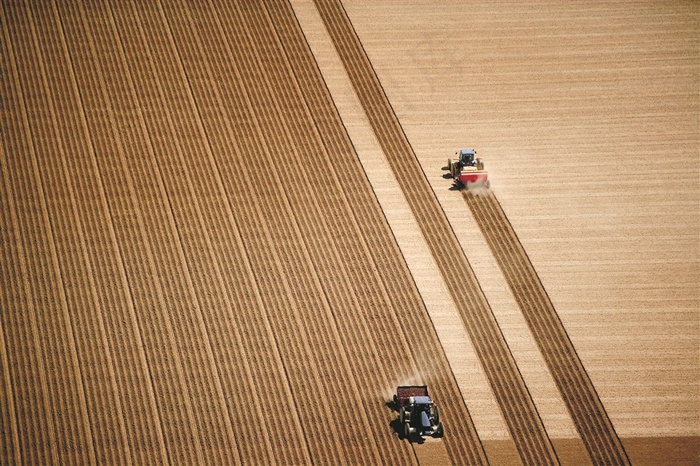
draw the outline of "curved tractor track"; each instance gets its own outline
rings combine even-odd
[[[558,459],[539,415],[492,312],[457,239],[429,184],[381,86],[340,1],[317,1],[316,5],[326,26],[378,140],[413,212],[458,309],[493,390],[521,458],[527,464],[557,464]]]
[[[534,336],[574,422],[594,464],[630,464],[626,452],[598,396],[596,391],[571,342],[565,329],[524,248],[496,197],[491,191],[477,194],[463,190],[463,195],[490,247]]]

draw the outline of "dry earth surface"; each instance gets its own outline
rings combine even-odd
[[[1,128],[0,133],[0,464],[694,464],[700,463],[700,6],[695,2],[566,2],[290,1],[242,2],[6,0],[0,11]],[[441,408],[447,436],[420,442],[401,438],[389,400],[397,383],[427,383]],[[491,171],[491,191],[459,192],[442,175],[446,159],[462,146],[474,146]]]

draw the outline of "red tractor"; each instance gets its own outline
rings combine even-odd
[[[459,158],[453,163],[452,159],[448,159],[447,168],[450,177],[454,178],[455,184],[458,188],[469,187],[473,185],[480,185],[488,188],[490,184],[488,178],[488,172],[485,171],[484,164],[481,159],[475,157],[476,153],[475,149],[462,149],[454,154]]]
[[[444,434],[444,426],[440,419],[440,413],[439,409],[432,401],[428,394],[428,390],[427,386],[398,386],[393,399],[395,404],[399,409],[399,422],[403,429],[403,433],[406,438],[410,438],[413,434],[417,434],[421,436],[429,435],[435,437],[442,437]]]

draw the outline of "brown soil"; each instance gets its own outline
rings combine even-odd
[[[313,5],[301,1],[241,2],[39,2],[1,2],[0,53],[1,111],[0,162],[0,464],[446,464],[601,461],[624,450],[633,464],[697,464],[699,458],[697,340],[698,219],[697,104],[697,7],[641,5],[631,23],[615,7],[585,1],[571,21],[610,19],[584,45],[576,66],[601,71],[603,87],[584,79],[581,92],[607,92],[617,137],[604,134],[591,105],[572,112],[569,81],[547,74],[547,91],[557,94],[548,110],[567,122],[558,145],[532,128],[557,121],[516,107],[519,91],[545,96],[539,80],[526,78],[533,64],[511,49],[529,23],[570,14],[556,2],[536,4],[529,17],[516,5],[444,5],[437,9],[430,3],[318,2],[319,11],[301,22],[296,15]],[[396,384],[428,384],[446,423],[446,438],[413,443],[399,437],[389,400]],[[499,206],[468,206],[439,174],[445,158],[465,141],[472,141],[490,165]],[[570,155],[583,148],[600,149],[574,130],[581,126],[620,148],[616,171],[628,177],[620,185],[573,183],[535,184],[519,169],[536,148],[542,149],[540,169],[548,179],[586,178],[591,167]],[[682,184],[673,194],[652,183],[654,200],[629,195],[647,180],[636,172],[632,146],[645,132],[630,122],[653,119],[666,146],[663,173]],[[491,84],[447,72],[439,82],[405,63],[408,52],[420,64],[463,59],[464,46]],[[344,64],[345,92],[329,80],[329,64],[308,37],[325,24]],[[450,41],[439,30],[467,8],[483,41],[491,35],[497,44]],[[605,71],[596,60],[621,28],[642,42],[633,50],[647,66],[612,55]],[[646,77],[636,90],[651,96],[644,105],[610,81],[629,81],[633,71]],[[541,336],[526,313],[531,301],[544,306],[550,337]],[[524,138],[523,153],[511,152],[504,124]],[[593,232],[607,232],[608,244],[585,256]],[[372,138],[383,165],[369,166],[364,144]],[[572,46],[556,31],[548,30],[562,54]],[[658,230],[646,227],[648,204],[657,210]],[[611,234],[600,221],[626,212]],[[450,108],[477,108],[468,124]],[[368,126],[348,128],[350,107]],[[612,241],[624,232],[641,241],[638,245]],[[514,227],[491,237],[487,225],[506,225]],[[414,100],[421,86],[433,86],[433,95]],[[478,242],[467,241],[461,221],[468,225]],[[654,67],[660,70],[658,82],[646,80]],[[612,151],[603,151],[595,167],[610,159]],[[508,82],[510,72],[522,73],[523,81]],[[412,218],[402,225],[393,208]],[[639,259],[656,250],[651,266]],[[609,331],[617,324],[633,337]],[[502,102],[512,102],[517,122]],[[542,46],[536,34],[525,45]],[[670,34],[651,28],[660,21]],[[678,114],[693,121],[673,124]]]

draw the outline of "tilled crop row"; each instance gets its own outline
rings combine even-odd
[[[628,457],[564,327],[527,254],[494,193],[474,194],[465,190],[464,197],[497,260],[540,349],[594,464],[629,464]]]
[[[140,102],[143,114],[127,113],[121,125],[142,117],[143,131],[134,131],[122,125],[134,146],[140,148],[134,154],[149,154],[129,161],[138,175],[136,186],[139,192],[147,193],[145,210],[153,213],[147,219],[149,238],[154,250],[158,273],[166,285],[164,298],[170,313],[170,330],[174,337],[176,357],[182,368],[183,398],[191,436],[184,452],[192,461],[201,459],[208,463],[234,463],[239,461],[232,413],[227,402],[229,387],[218,369],[221,358],[220,346],[227,347],[230,340],[221,342],[221,331],[226,328],[219,313],[226,311],[228,303],[219,286],[222,281],[216,261],[212,259],[211,241],[207,231],[202,227],[202,205],[195,181],[197,174],[188,163],[200,160],[194,153],[199,149],[188,135],[191,131],[189,118],[184,118],[172,96],[182,96],[181,89],[173,89],[180,81],[171,78],[172,48],[160,8],[118,9],[114,6],[116,21],[124,25],[128,19],[133,27],[131,41],[124,41],[124,57],[121,68],[126,69],[138,85],[120,87],[116,80],[111,86],[123,100],[119,108],[133,108],[133,103]],[[105,67],[119,62],[117,53],[111,56],[106,52]],[[116,43],[108,40],[104,44]]]
[[[266,81],[263,70],[256,61],[258,43],[254,42],[255,32],[250,12],[222,8],[217,12],[225,31],[237,31],[230,41],[233,60],[226,60],[240,65],[232,74],[239,77],[241,84],[232,88],[246,90],[242,99],[230,95],[229,89],[222,89],[223,101],[237,103],[249,101],[249,106],[257,110],[253,116],[259,126],[258,139],[255,131],[242,135],[254,140],[250,141],[253,150],[239,154],[239,163],[246,164],[241,175],[251,178],[257,191],[257,199],[263,203],[257,208],[265,212],[273,212],[276,220],[267,247],[258,250],[274,252],[281,259],[277,266],[281,269],[278,277],[265,279],[269,281],[283,277],[288,281],[288,307],[297,312],[289,318],[290,327],[300,332],[308,346],[301,352],[285,355],[285,364],[292,365],[307,362],[307,370],[290,369],[288,372],[294,393],[299,393],[303,384],[309,399],[332,399],[331,405],[315,406],[311,403],[298,407],[304,425],[313,426],[315,439],[308,441],[313,460],[341,462],[381,461],[375,440],[363,434],[363,426],[371,425],[347,360],[362,339],[354,337],[355,347],[343,346],[338,321],[333,313],[337,309],[340,289],[325,290],[331,284],[328,275],[342,269],[323,229],[323,220],[328,214],[318,210],[313,198],[304,193],[304,183],[288,186],[283,177],[293,173],[297,181],[305,174],[294,167],[291,158],[296,150],[295,141],[290,138],[290,123],[280,119],[274,107],[283,97],[277,86]],[[281,165],[285,171],[275,172],[275,154],[288,154],[291,160]],[[289,339],[290,328],[284,333],[275,321],[276,334],[285,339]],[[330,420],[336,423],[337,438],[327,437],[334,429],[325,423]],[[354,327],[342,332],[345,337],[358,330]],[[365,453],[357,458],[348,456],[363,449]],[[283,317],[285,310],[278,309],[274,315]],[[240,108],[230,114],[240,115],[245,110]],[[345,413],[352,413],[352,419],[345,420]],[[283,290],[276,290],[277,299]],[[313,413],[321,408],[326,412]],[[299,344],[292,341],[286,344]]]
[[[251,43],[258,48],[257,55],[268,57],[260,69],[275,90],[273,96],[278,106],[282,129],[286,129],[286,137],[280,138],[276,147],[283,152],[288,148],[283,171],[270,173],[288,197],[319,281],[320,288],[324,291],[332,317],[338,328],[338,337],[351,362],[346,377],[351,380],[367,412],[368,427],[380,440],[376,458],[406,458],[406,444],[392,441],[391,432],[386,425],[387,411],[383,400],[371,392],[367,393],[366,387],[390,386],[401,366],[406,367],[406,361],[402,361],[401,352],[392,351],[386,338],[378,338],[370,332],[376,321],[372,319],[386,307],[376,284],[372,281],[366,252],[336,180],[318,168],[327,164],[328,158],[315,132],[311,118],[300,94],[293,84],[293,78],[270,21],[263,8],[242,5],[241,15],[248,27]]]
[[[298,134],[304,135],[317,133],[317,137],[309,140],[310,154],[319,154],[305,159],[312,186],[320,186],[318,194],[335,200],[329,208],[346,207],[332,217],[337,226],[332,235],[343,240],[338,244],[350,254],[363,250],[370,260],[357,260],[354,267],[349,268],[352,283],[360,288],[355,294],[360,303],[360,310],[366,313],[370,331],[378,346],[388,352],[380,367],[391,367],[400,374],[410,374],[414,366],[432,372],[431,388],[450,417],[448,423],[450,429],[461,434],[445,438],[450,455],[455,462],[475,464],[484,461],[483,450],[434,330],[386,222],[379,208],[318,69],[289,4],[282,1],[265,4],[294,73],[294,79],[311,113],[316,129],[306,128]],[[373,302],[363,302],[370,292],[379,296]],[[347,233],[354,230],[363,234],[355,236]],[[422,329],[418,336],[412,329]],[[372,274],[376,281],[367,281]],[[373,373],[371,366],[367,374]]]
[[[33,419],[26,426],[22,421],[20,433],[21,441],[34,443],[35,449],[26,452],[25,461],[60,461],[69,465],[95,461],[95,452],[86,396],[99,395],[99,387],[83,382],[84,368],[99,364],[88,356],[80,359],[78,352],[85,356],[94,340],[81,338],[81,330],[92,323],[71,315],[69,307],[84,309],[89,306],[81,293],[75,293],[75,281],[84,270],[69,259],[73,252],[69,248],[82,246],[71,224],[70,202],[62,202],[75,195],[64,180],[65,156],[55,125],[56,106],[44,99],[47,83],[41,47],[42,34],[29,10],[21,5],[7,5],[3,12],[6,23],[14,26],[9,30],[13,49],[10,58],[15,87],[12,93],[21,97],[12,110],[16,118],[6,120],[9,143],[6,168],[12,174],[9,201],[19,248],[24,257],[19,258],[22,276],[32,285],[24,287],[29,302],[16,301],[9,303],[8,312],[3,310],[3,328],[12,339],[18,338],[29,342],[28,355],[36,351],[35,367],[28,367],[24,354],[14,354],[11,369],[21,373],[19,380],[36,383],[36,388],[25,393],[24,386],[17,392],[21,419]],[[23,411],[37,401],[23,397],[39,395],[33,390],[41,390],[45,412]],[[28,311],[29,329],[11,318],[24,320],[24,309]],[[26,374],[37,370],[42,373],[37,376]],[[100,419],[94,419],[96,428],[100,427]],[[50,397],[59,392],[61,397]]]
[[[320,2],[316,4],[380,144],[416,218],[470,335],[520,455],[525,463],[550,464],[558,463],[558,459],[534,404],[490,308],[473,273],[472,269],[430,187],[410,145],[386,97],[367,57],[340,2]]]
[[[57,21],[58,12],[45,2],[32,7],[40,19],[39,28],[46,37],[42,44],[44,57],[50,64],[53,75],[48,81],[51,88],[47,95],[60,95],[60,108],[54,115],[61,135],[71,135],[62,139],[67,149],[64,161],[73,179],[62,181],[68,185],[73,184],[78,195],[69,199],[77,205],[74,229],[79,231],[82,225],[89,262],[83,265],[92,273],[95,286],[99,291],[97,304],[90,308],[83,308],[77,317],[86,319],[103,317],[105,337],[100,331],[90,329],[84,337],[102,342],[104,349],[93,356],[112,356],[116,360],[110,364],[109,359],[98,364],[107,368],[113,363],[110,377],[84,372],[82,382],[88,387],[97,383],[101,391],[88,390],[88,398],[98,459],[116,463],[131,451],[136,462],[154,460],[153,452],[157,452],[159,424],[150,424],[154,400],[140,332],[136,323],[136,314],[116,240],[117,236],[110,216],[111,202],[109,179],[99,172],[95,148],[101,148],[94,144],[88,133],[87,118],[83,111],[87,89],[78,90],[78,83],[73,75],[73,69],[80,70],[80,64],[73,66],[63,38],[63,25]],[[106,401],[100,401],[100,392],[111,395]],[[84,364],[85,370],[100,371],[97,367]],[[63,393],[51,393],[59,401]],[[111,389],[98,384],[112,383]],[[89,280],[83,285],[89,290],[91,285]],[[84,356],[94,357],[88,353],[80,352]],[[138,456],[141,449],[146,456]],[[129,434],[129,445],[124,439]]]
[[[135,413],[136,416],[152,416],[150,422],[158,423],[154,431],[165,455],[161,460],[182,461],[204,460],[201,443],[194,432],[196,402],[202,399],[193,397],[192,374],[196,374],[197,367],[185,359],[188,340],[180,319],[186,319],[186,297],[173,296],[173,291],[178,292],[177,269],[168,272],[168,267],[177,267],[172,261],[178,251],[163,248],[173,241],[167,223],[160,216],[169,211],[164,209],[163,201],[158,192],[158,177],[147,171],[151,169],[136,116],[128,111],[128,79],[123,79],[123,70],[110,68],[117,65],[119,56],[116,50],[102,47],[105,41],[97,32],[108,34],[110,27],[91,27],[94,9],[68,2],[60,7],[68,47],[72,54],[76,82],[80,92],[91,143],[94,149],[100,179],[104,184],[110,204],[111,215],[134,305],[134,311],[143,341],[156,410]],[[153,435],[139,426],[135,446],[143,445],[141,438]],[[132,156],[141,150],[147,156],[138,158]],[[111,43],[118,44],[113,35]],[[143,452],[148,455],[157,451]],[[82,36],[89,40],[78,40]]]

